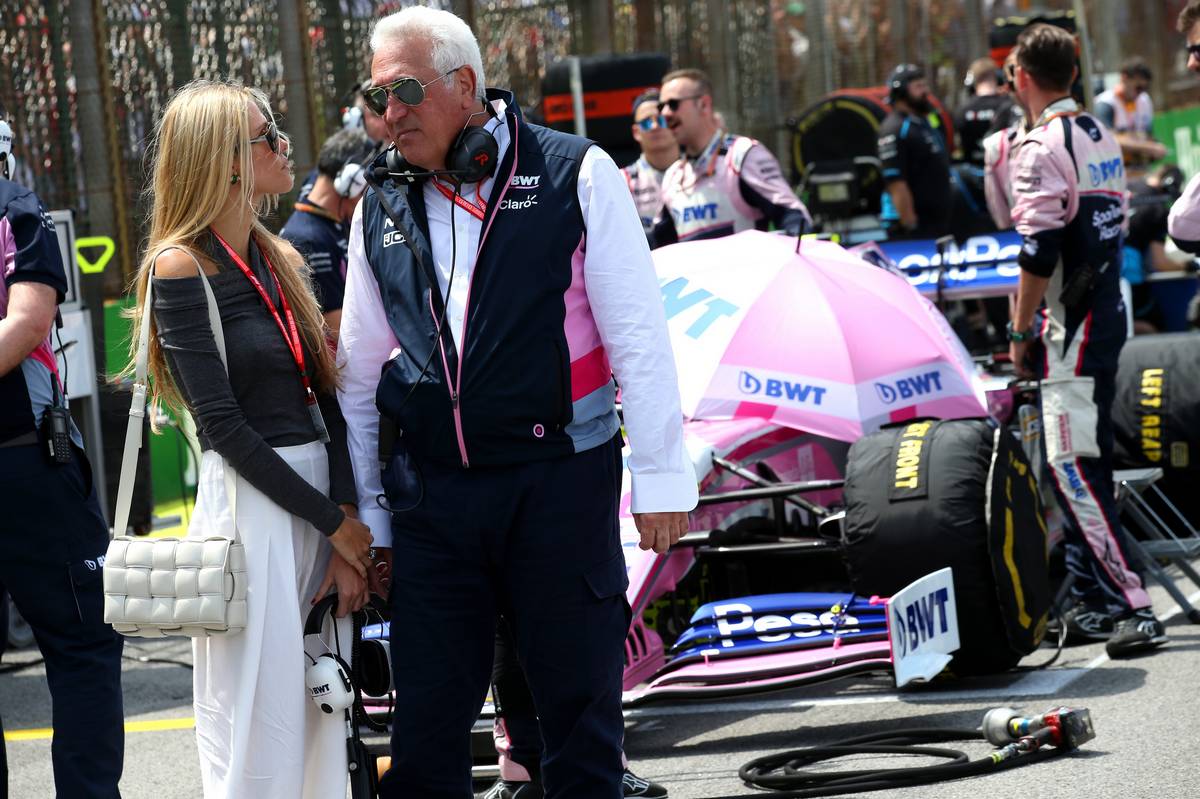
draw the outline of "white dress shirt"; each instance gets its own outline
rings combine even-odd
[[[584,284],[599,333],[622,393],[625,427],[631,450],[627,465],[632,479],[632,513],[688,511],[697,504],[696,476],[683,442],[682,419],[676,374],[659,287],[641,223],[625,181],[609,155],[595,145],[586,152],[579,171],[577,192],[586,226]],[[375,276],[364,255],[360,202],[352,221],[338,354],[342,382],[339,397],[348,428],[348,442],[358,490],[360,519],[371,528],[376,546],[391,546],[390,514],[377,503],[383,491],[378,453],[379,419],[375,396],[383,365],[401,350],[386,318]],[[451,230],[451,202],[428,180],[423,189],[433,258],[456,348],[461,352],[468,288],[482,232],[482,222],[462,208],[455,208]],[[499,145],[498,163],[502,163],[510,143],[502,100],[493,103],[500,117],[487,122]],[[462,199],[473,204],[493,196],[494,177],[475,184],[463,184]],[[451,283],[451,251],[456,255]],[[415,354],[422,364],[429,353]],[[442,368],[435,357],[430,369]]]

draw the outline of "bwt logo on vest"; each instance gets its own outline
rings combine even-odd
[[[540,179],[541,175],[534,175],[530,176],[522,175],[514,175],[509,186],[516,189],[530,190],[539,188]]]
[[[762,379],[746,371],[740,371],[739,376],[738,387],[743,394],[754,395],[760,395],[771,398],[786,399],[791,402],[808,404],[820,406],[827,389],[822,387],[797,382],[774,379]]]
[[[893,383],[876,382],[874,386],[881,401],[885,404],[891,405],[901,399],[909,399],[941,392],[943,388],[939,371],[932,371],[913,377],[903,378]]]

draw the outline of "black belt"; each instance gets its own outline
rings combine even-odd
[[[33,430],[28,433],[0,442],[0,449],[12,447],[34,445],[39,444],[39,439],[38,434]]]

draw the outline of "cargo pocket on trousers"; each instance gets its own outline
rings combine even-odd
[[[631,620],[631,610],[625,594],[629,584],[626,564],[623,552],[619,550],[613,557],[589,568],[585,574],[585,580],[593,595],[599,600],[603,600],[618,597],[625,608],[626,624]]]
[[[103,614],[103,569],[102,560],[85,559],[69,563],[68,568],[73,598],[80,624],[101,623]]]

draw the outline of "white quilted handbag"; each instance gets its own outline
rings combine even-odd
[[[247,623],[247,578],[244,546],[236,538],[236,513],[233,537],[143,539],[118,534],[109,544],[103,565],[104,621],[126,636],[153,638],[172,636],[202,637],[240,632]],[[135,361],[135,380],[115,511],[114,531],[123,532],[127,525],[146,404],[147,360],[153,280],[147,282],[138,349]],[[210,322],[220,356],[227,366],[223,329],[210,285],[197,261],[207,301]],[[224,471],[226,491],[232,513],[236,508],[236,476],[226,462]]]

